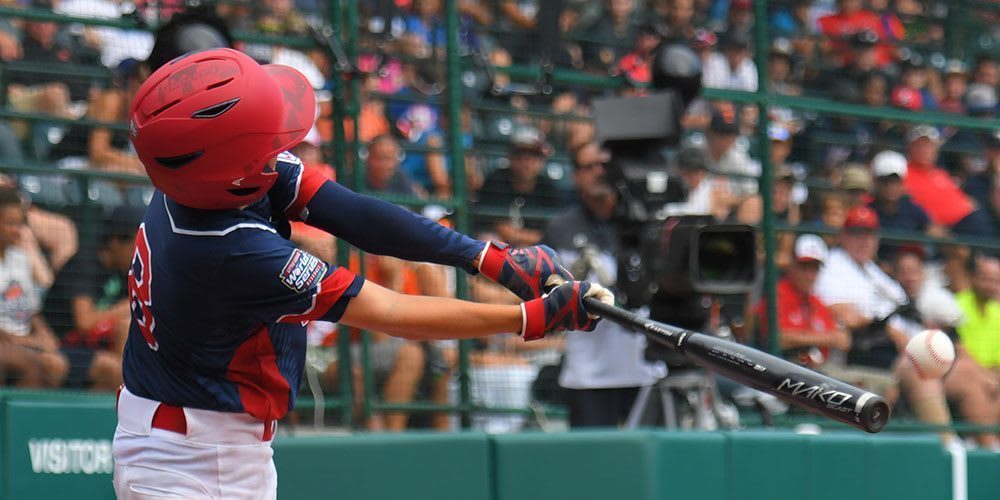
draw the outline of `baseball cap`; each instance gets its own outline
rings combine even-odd
[[[730,112],[725,113],[717,111],[713,113],[709,128],[713,132],[723,134],[739,134],[739,125],[736,113]]]
[[[902,154],[890,150],[886,150],[875,155],[872,160],[872,165],[875,177],[880,178],[895,175],[901,178],[905,178],[907,173],[907,160]]]
[[[730,10],[734,9],[749,10],[752,6],[752,2],[749,0],[731,0],[729,6]]]
[[[145,207],[142,208],[128,205],[120,205],[113,208],[101,225],[100,234],[103,239],[112,237],[129,238],[134,238],[145,213]]]
[[[770,54],[774,55],[778,55],[786,57],[791,57],[793,54],[793,47],[791,42],[788,38],[780,37],[773,40],[770,47]]]
[[[676,157],[676,163],[678,168],[685,171],[700,170],[707,170],[708,166],[708,161],[706,153],[702,148],[696,147],[685,147],[679,151]]]
[[[923,97],[918,91],[908,87],[901,86],[894,89],[891,94],[890,101],[893,106],[913,111],[919,111],[923,109]]]
[[[768,128],[768,136],[773,141],[785,142],[791,139],[791,134],[788,128],[784,125],[780,123],[771,123]]]
[[[691,42],[692,49],[697,50],[703,50],[715,46],[718,42],[718,36],[712,31],[699,28],[695,30],[695,34]]]
[[[967,65],[963,61],[956,59],[952,59],[947,62],[944,69],[944,75],[951,75],[956,74],[967,75]]]
[[[965,99],[966,108],[968,113],[973,114],[991,113],[996,111],[998,100],[996,90],[992,87],[986,84],[978,84],[969,85]]]
[[[817,262],[821,263],[825,262],[828,252],[827,246],[821,237],[813,234],[802,234],[797,238],[794,248],[794,256],[797,262]]]
[[[917,125],[909,130],[909,131],[906,135],[906,139],[909,144],[921,138],[927,138],[936,143],[940,143],[941,137],[939,131],[934,127],[930,125]]]
[[[843,169],[840,185],[841,189],[847,190],[858,189],[866,191],[871,191],[873,187],[873,182],[871,176],[863,166],[856,164],[849,164]]]
[[[528,126],[523,126],[516,129],[511,136],[511,149],[533,151],[541,154],[545,154],[547,150],[547,145],[545,141],[544,135],[541,131],[534,127]]]
[[[873,231],[879,229],[879,221],[878,216],[874,210],[866,206],[855,206],[849,210],[845,219],[844,230],[868,230]]]

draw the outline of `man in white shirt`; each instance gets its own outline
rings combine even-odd
[[[609,321],[604,321],[590,334],[566,337],[565,354],[558,384],[568,390],[569,422],[571,427],[612,427],[624,423],[641,387],[651,385],[666,375],[666,367],[661,363],[651,363],[644,360],[646,338]],[[543,242],[557,251],[575,277],[587,276],[608,287],[613,287],[616,281],[617,268],[615,254],[618,241],[618,232],[613,220],[617,198],[613,190],[604,179],[604,156],[589,162],[590,155],[578,154],[575,158],[574,176],[579,202],[568,211],[551,220],[546,228]],[[586,145],[587,150],[594,151],[593,145]]]
[[[844,225],[838,237],[839,246],[831,252],[817,279],[815,292],[829,307],[835,319],[852,332],[852,347],[847,356],[847,367],[824,367],[827,373],[846,382],[861,385],[894,401],[898,394],[897,383],[902,387],[910,405],[921,421],[941,425],[949,425],[951,420],[940,379],[925,380],[919,377],[912,365],[899,356],[912,334],[917,333],[896,310],[908,303],[907,294],[899,284],[883,272],[874,260],[879,246],[879,222],[877,214],[868,206],[856,206],[848,212]],[[953,438],[952,433],[943,433],[942,438],[949,441]]]
[[[703,71],[703,85],[708,88],[715,88],[746,91],[752,92],[758,89],[758,77],[756,64],[751,60],[749,46],[750,42],[748,37],[745,33],[738,31],[730,31],[722,35],[719,40],[719,48],[721,52],[714,52],[707,57]]]

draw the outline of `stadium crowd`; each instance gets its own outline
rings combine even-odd
[[[447,151],[449,127],[445,105],[445,22],[441,0],[360,1],[362,39],[352,78],[360,80],[356,97],[326,51],[283,47],[279,37],[234,45],[260,61],[292,65],[306,75],[321,97],[316,127],[293,152],[334,179],[334,129],[342,125],[348,141],[362,144],[359,164],[348,155],[347,170],[361,169],[364,191],[427,200],[448,199],[461,189],[475,206],[475,232],[516,245],[551,244],[574,270],[613,286],[616,194],[602,179],[609,156],[595,140],[591,101],[596,97],[648,93],[653,52],[660,43],[685,43],[701,57],[704,88],[756,91],[760,85],[754,51],[767,50],[767,87],[771,93],[918,112],[929,111],[995,120],[998,114],[1000,13],[994,6],[967,7],[962,31],[946,30],[953,3],[934,0],[769,1],[768,19],[757,19],[750,0],[570,0],[555,14],[540,0],[459,0],[463,106],[458,127],[466,154],[457,166]],[[789,358],[901,400],[923,422],[947,425],[956,417],[982,425],[1000,425],[1000,262],[994,253],[959,244],[929,244],[927,237],[1000,241],[1000,130],[982,131],[771,107],[767,134],[775,182],[771,196],[775,220],[797,230],[778,233],[778,343]],[[112,390],[121,382],[121,343],[130,313],[124,281],[132,254],[131,243],[149,188],[145,183],[113,179],[92,180],[85,195],[104,212],[100,229],[77,235],[79,192],[74,168],[145,176],[127,138],[126,116],[133,93],[150,73],[154,35],[144,27],[182,16],[184,1],[2,0],[0,6],[107,20],[129,18],[137,29],[52,21],[38,17],[0,16],[0,68],[5,109],[17,112],[0,121],[0,157],[5,165],[45,165],[50,173],[3,174],[0,192],[0,381],[24,387],[70,387]],[[572,425],[613,425],[624,417],[637,389],[663,376],[662,367],[641,362],[642,343],[608,326],[592,341],[557,337],[526,344],[512,338],[480,343],[472,354],[473,395],[486,405],[526,407],[537,399],[570,405]],[[756,107],[697,98],[684,115],[685,135],[669,166],[687,186],[688,199],[665,208],[672,215],[711,215],[717,220],[758,225],[763,217]],[[382,401],[404,404],[420,397],[446,403],[454,396],[455,345],[447,343],[413,343],[374,334],[369,359]],[[306,37],[329,3],[316,0],[219,1],[212,10],[231,30],[280,37]],[[381,284],[412,293],[454,294],[454,275],[445,269],[372,256],[352,257],[352,267]],[[898,355],[908,338],[926,327],[945,329],[957,340],[959,360],[945,381],[925,381]],[[539,64],[600,76],[618,84],[604,88],[559,84],[546,94],[503,68]],[[767,347],[765,308],[759,292],[727,299],[738,339]],[[300,246],[331,262],[337,256],[333,238],[297,224],[291,235]],[[356,121],[333,122],[334,94],[361,100]],[[414,423],[404,411],[371,417],[370,428],[401,430]],[[515,301],[515,297],[473,278],[472,296],[483,301]],[[338,383],[338,359],[320,359],[313,364],[331,391]],[[343,331],[319,323],[310,329],[310,342],[329,347]],[[481,425],[494,431],[516,430],[524,417],[482,417]],[[423,214],[449,224],[448,212],[430,204]],[[981,433],[979,444],[1000,451],[1000,437]],[[756,41],[754,23],[767,23],[768,41]],[[447,417],[426,424],[448,429]],[[361,395],[361,371],[352,377]]]

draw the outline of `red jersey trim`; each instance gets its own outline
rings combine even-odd
[[[290,314],[279,317],[278,322],[289,323],[303,323],[321,318],[333,307],[352,284],[356,276],[345,268],[337,268],[317,285],[317,291],[313,298],[311,306],[301,314]]]
[[[296,190],[295,195],[291,203],[285,210],[285,214],[292,220],[302,220],[301,216],[307,204],[309,203],[316,193],[328,179],[320,170],[309,167],[303,164],[298,178],[296,181]]]
[[[282,418],[288,411],[291,386],[281,374],[277,366],[277,357],[266,326],[261,326],[242,344],[236,350],[227,370],[227,379],[237,385],[239,396],[245,412],[256,418],[267,422]]]

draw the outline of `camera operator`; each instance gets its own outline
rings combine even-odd
[[[640,387],[653,384],[666,374],[664,365],[644,361],[645,337],[631,333],[614,322],[604,321],[589,335],[567,337],[565,355],[558,383],[568,390],[570,427],[617,426],[625,421]],[[551,220],[546,228],[543,242],[555,249],[577,279],[586,275],[605,286],[614,286],[617,272],[615,257],[618,233],[612,220],[618,197],[604,179],[605,165],[609,157],[596,143],[587,143],[575,153],[573,179],[577,193],[577,201],[569,211]]]

